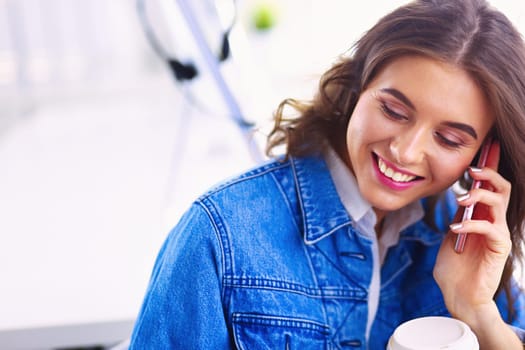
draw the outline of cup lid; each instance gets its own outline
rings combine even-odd
[[[437,350],[441,349],[454,350],[479,350],[479,345],[477,339],[466,323],[459,320],[447,317],[435,316],[437,317],[424,317],[411,320],[404,323],[397,327],[394,333],[389,340],[389,350]]]

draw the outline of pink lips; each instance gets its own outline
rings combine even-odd
[[[383,184],[391,189],[396,190],[405,190],[414,186],[423,179],[418,178],[414,180],[407,182],[397,182],[390,178],[384,175],[380,170],[378,166],[377,155],[373,153],[372,157],[374,170],[379,181]],[[415,176],[415,174],[402,170],[395,166],[391,163],[382,158],[381,158],[388,166],[396,171],[401,172],[408,175]]]

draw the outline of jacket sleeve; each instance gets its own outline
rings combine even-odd
[[[195,203],[171,232],[160,251],[154,266],[147,292],[133,330],[129,349],[230,349],[230,339],[221,300],[223,267],[222,252],[217,230],[206,210],[201,204]]]
[[[515,310],[514,314],[510,314],[508,308],[508,300],[504,292],[500,292],[496,299],[497,304],[503,319],[505,320],[518,336],[521,340],[521,341],[525,346],[525,296],[522,285],[515,280],[512,280],[512,289],[511,291],[514,305],[513,309]]]

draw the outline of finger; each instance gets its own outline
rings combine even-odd
[[[510,232],[501,226],[492,224],[485,220],[467,220],[460,223],[450,225],[451,232],[458,234],[474,234],[484,236],[490,244],[491,248],[497,250],[498,252],[507,254],[510,253],[511,243]]]
[[[508,204],[508,198],[501,194],[481,189],[474,189],[465,195],[458,198],[458,205],[464,206],[475,205],[473,218],[487,220],[496,223],[506,223],[506,212]],[[482,210],[481,203],[485,210]]]
[[[491,168],[486,167],[482,169],[474,168],[470,168],[469,171],[470,175],[474,180],[481,181],[481,185],[480,187],[490,191],[501,193],[510,196],[511,187],[511,183],[508,181],[495,170]]]

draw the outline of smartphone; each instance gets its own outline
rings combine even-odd
[[[488,135],[481,148],[481,152],[476,166],[479,168],[483,168],[486,164],[487,159],[489,151],[493,143],[493,138]],[[457,235],[457,236],[454,248],[457,253],[463,252],[465,244],[467,237],[468,233],[462,233]],[[474,210],[475,202],[465,208],[462,219],[461,221],[470,220],[472,216]],[[480,187],[482,181],[474,180],[472,183],[470,190],[475,189]]]

